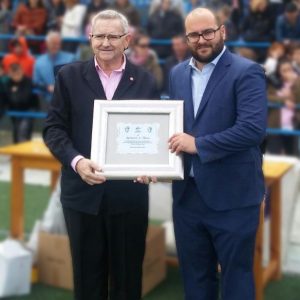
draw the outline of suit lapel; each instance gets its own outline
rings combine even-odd
[[[118,100],[122,99],[128,89],[135,83],[136,79],[136,74],[132,65],[127,58],[126,62],[126,66],[124,72],[115,92],[113,96],[112,100]]]
[[[95,93],[99,99],[106,99],[106,96],[100,79],[95,67],[94,61],[94,57],[93,59],[89,60],[86,65],[84,70],[83,75],[87,81],[87,83],[90,87]]]
[[[126,66],[124,72],[112,99],[113,100],[117,100],[124,99],[123,95],[125,95],[127,90],[134,84],[136,80],[136,76],[135,71],[128,59],[126,61]]]
[[[218,62],[213,71],[206,87],[196,116],[195,121],[203,111],[213,91],[216,90],[217,86],[225,75],[227,70],[227,68],[231,63],[231,56],[230,51],[226,50]]]
[[[191,75],[192,70],[188,63],[187,64],[184,73],[184,87],[185,87],[183,91],[184,105],[184,115],[186,116],[185,120],[185,124],[186,130],[192,129],[191,128],[194,121],[194,111],[192,94]]]

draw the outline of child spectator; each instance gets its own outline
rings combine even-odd
[[[296,104],[300,103],[300,99],[296,98],[296,94],[299,94],[300,86],[300,78],[293,68],[292,63],[289,59],[283,58],[278,63],[276,72],[281,84],[280,88],[269,85],[268,90],[268,98],[271,102],[280,103],[284,105],[281,109],[275,108],[269,110],[269,127],[274,128],[279,128],[293,130],[298,122],[295,118],[296,114]],[[280,153],[288,155],[294,155],[298,152],[296,143],[297,139],[292,136],[281,135],[279,138],[273,138],[271,143],[267,143],[271,146],[270,151],[276,153]]]
[[[13,39],[9,44],[9,53],[5,55],[2,62],[3,64],[4,72],[7,73],[10,66],[10,65],[15,63],[20,64],[23,70],[24,74],[28,77],[32,77],[33,72],[33,68],[35,60],[34,59],[29,53],[27,43],[25,38],[23,37],[18,37],[20,38]]]
[[[38,101],[37,97],[33,92],[33,86],[30,78],[26,77],[23,72],[21,65],[16,63],[14,63],[9,66],[8,74],[9,78],[5,86],[5,93],[6,105],[9,110],[17,111],[21,111],[38,110]],[[16,143],[22,142],[31,139],[33,128],[33,119],[26,117],[12,117],[13,133],[13,142]]]
[[[268,49],[266,60],[265,59],[264,66],[265,72],[268,77],[275,73],[275,72],[277,68],[278,60],[284,57],[286,53],[285,45],[283,43],[277,42],[273,42],[269,48]]]

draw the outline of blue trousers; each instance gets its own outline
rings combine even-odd
[[[245,208],[223,211],[216,211],[210,208],[206,205],[198,191],[193,179],[191,178],[188,183],[184,194],[180,201],[173,203],[173,217],[176,243],[180,267],[184,285],[185,300],[217,300],[219,295],[219,285],[222,300],[255,300],[255,292],[253,266],[256,232],[258,227],[260,206],[257,205]],[[221,267],[221,281],[219,282],[219,277],[217,268],[218,262]]]

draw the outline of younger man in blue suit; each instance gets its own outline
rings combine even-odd
[[[186,35],[192,58],[176,66],[170,74],[170,99],[184,99],[184,132],[173,135],[169,141],[170,152],[183,153],[185,168],[185,180],[173,183],[173,215],[176,241],[180,265],[184,282],[185,300],[218,300],[218,287],[217,264],[221,264],[221,300],[254,300],[255,296],[253,273],[253,262],[256,232],[258,227],[260,204],[264,197],[264,182],[262,170],[262,157],[259,146],[265,137],[267,105],[264,72],[259,65],[229,52],[224,45],[226,34],[225,28],[210,10],[198,7],[188,15],[185,22]]]

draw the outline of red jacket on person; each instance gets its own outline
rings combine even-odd
[[[22,25],[26,27],[28,29],[32,31],[32,34],[40,35],[44,33],[47,19],[47,12],[45,8],[43,7],[30,8],[30,7],[22,3],[17,7],[17,8],[13,21],[13,26],[17,28],[18,26]]]
[[[5,74],[6,72],[7,74],[10,65],[15,63],[20,64],[22,68],[24,73],[26,76],[31,78],[33,73],[33,69],[35,61],[34,57],[30,55],[27,44],[26,40],[24,37],[20,37],[16,39],[11,41],[9,45],[9,53],[4,56],[2,62]],[[15,53],[13,44],[14,46],[17,42],[20,45],[22,49],[21,53]]]

